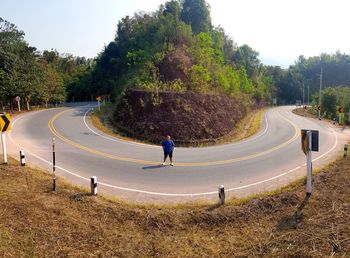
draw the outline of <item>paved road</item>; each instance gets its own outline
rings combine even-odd
[[[168,166],[160,166],[162,159],[162,147],[129,142],[111,137],[99,131],[91,125],[88,116],[92,106],[87,105],[79,107],[59,108],[34,112],[16,117],[13,123],[10,138],[10,151],[13,155],[17,155],[19,149],[24,149],[27,154],[27,163],[33,164],[51,170],[52,150],[52,136],[56,138],[57,173],[78,184],[89,186],[89,176],[98,176],[100,190],[128,199],[136,201],[149,201],[154,202],[191,200],[195,198],[217,198],[217,187],[223,183],[228,195],[241,196],[262,191],[270,190],[303,176],[305,172],[305,157],[300,148],[300,128],[320,130],[320,152],[313,153],[314,167],[323,165],[341,151],[342,145],[348,138],[340,129],[333,128],[322,121],[308,119],[294,115],[291,111],[293,107],[281,107],[269,109],[266,113],[260,130],[255,136],[240,142],[213,147],[197,148],[176,148],[174,152],[174,167]]]

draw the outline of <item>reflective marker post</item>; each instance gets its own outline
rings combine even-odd
[[[53,137],[52,140],[53,156],[53,191],[57,190],[56,189],[56,183],[55,170],[56,166],[55,165],[56,161],[55,163],[55,137]]]
[[[306,156],[307,180],[306,188],[307,192],[307,195],[311,195],[312,189],[312,151],[319,151],[319,132],[316,130],[308,130],[302,129],[301,132],[301,144],[302,150],[305,154]]]
[[[308,146],[307,151],[306,159],[307,163],[307,195],[311,195],[312,189],[312,154],[311,156],[312,150],[312,133],[311,131],[307,131]]]
[[[18,107],[18,111],[21,112],[20,103],[20,97],[18,96],[16,96],[15,100],[17,101]]]
[[[342,157],[347,158],[348,152],[348,144],[345,144],[344,147],[344,156]]]
[[[91,195],[97,195],[97,178],[96,176],[92,176],[91,179]]]
[[[20,164],[21,166],[25,166],[26,163],[25,158],[25,154],[23,150],[20,150]]]
[[[7,153],[6,136],[6,132],[11,130],[11,119],[9,114],[1,113],[0,116],[0,129],[2,145],[3,156],[3,160],[4,164],[7,164]]]
[[[223,185],[221,185],[218,187],[219,201],[221,205],[224,205],[225,203],[225,190]]]
[[[5,132],[1,132],[2,147],[3,155],[3,160],[4,164],[7,164],[7,152],[6,141],[6,137]]]

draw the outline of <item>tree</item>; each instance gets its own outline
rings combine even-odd
[[[252,77],[255,71],[259,68],[260,62],[259,58],[258,60],[259,53],[251,48],[251,47],[245,44],[245,45],[238,47],[237,51],[234,54],[232,58],[233,59],[233,63],[238,67],[243,67],[246,69],[248,76]]]
[[[201,32],[209,32],[212,28],[209,6],[205,1],[206,0],[185,0],[183,3],[181,18],[183,21],[191,26],[193,33],[197,34]]]
[[[321,105],[322,107],[322,112],[326,117],[331,118],[336,114],[337,103],[337,99],[335,95],[330,91],[324,91],[322,95],[322,101]]]

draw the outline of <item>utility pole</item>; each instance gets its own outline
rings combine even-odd
[[[303,89],[302,87],[303,97],[303,102],[302,105],[304,109],[305,103],[304,99],[305,101],[304,94],[305,96],[304,91],[304,82],[302,85]]]
[[[309,83],[308,85],[308,103],[307,101],[309,107],[310,104],[309,103]]]
[[[319,104],[318,117],[320,121],[321,119],[321,96],[322,84],[323,70],[321,66],[320,80],[320,84],[319,97]]]

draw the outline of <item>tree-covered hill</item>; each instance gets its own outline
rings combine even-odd
[[[126,88],[133,88],[154,91],[160,90],[167,91],[224,94],[230,96],[241,96],[258,101],[268,101],[275,92],[275,85],[272,77],[267,74],[268,70],[259,62],[258,53],[246,45],[238,47],[220,27],[213,27],[210,16],[210,8],[204,0],[186,0],[182,1],[172,0],[160,6],[158,10],[153,13],[138,13],[131,17],[127,16],[119,22],[115,39],[100,54],[97,59],[96,64],[91,76],[91,84],[94,91],[100,94],[108,94],[112,91],[117,98]]]

